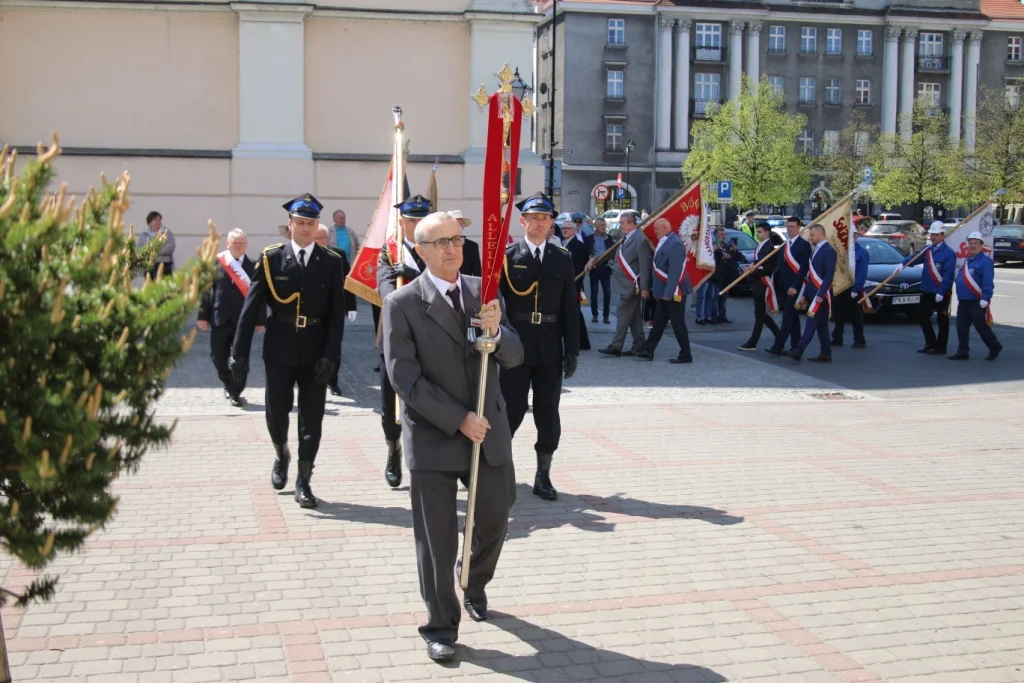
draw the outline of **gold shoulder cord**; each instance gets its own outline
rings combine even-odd
[[[512,283],[509,276],[508,259],[507,254],[503,263],[504,274],[509,287],[514,294],[521,297],[529,296],[532,292],[534,296],[534,306],[533,317],[535,324],[539,324],[538,315],[539,279],[533,283],[530,287],[523,291],[517,290]]]
[[[296,303],[296,328],[305,328],[305,317],[300,315],[301,299],[301,293],[297,291],[286,299],[282,299],[278,294],[275,289],[269,265],[268,251],[274,247],[269,247],[263,251],[262,258],[266,281],[270,292],[273,298],[279,303],[285,305],[295,301]]]

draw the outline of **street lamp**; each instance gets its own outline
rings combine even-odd
[[[630,155],[632,150],[636,145],[635,141],[631,138],[627,142],[625,147],[626,163],[626,178],[627,192],[630,192],[630,202],[629,209],[635,209],[632,205],[632,196],[630,190]]]
[[[511,84],[511,89],[514,96],[522,102],[525,102],[526,98],[531,95],[533,88],[521,78],[519,71],[517,66],[514,75],[514,79]]]

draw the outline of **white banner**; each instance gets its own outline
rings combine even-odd
[[[965,220],[946,233],[945,242],[954,252],[956,256],[956,272],[958,273],[962,265],[968,256],[967,247],[967,239],[969,234],[976,231],[981,233],[984,239],[983,253],[991,259],[993,255],[993,236],[994,224],[993,209],[994,205],[989,204],[974,213]]]

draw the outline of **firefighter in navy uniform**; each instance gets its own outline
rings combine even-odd
[[[519,334],[525,349],[525,360],[520,366],[501,371],[499,378],[502,393],[507,403],[508,416],[513,438],[527,412],[529,390],[533,388],[533,415],[538,434],[535,446],[537,465],[533,493],[547,500],[556,500],[557,494],[549,475],[553,455],[558,446],[561,432],[559,406],[562,381],[571,377],[577,368],[580,338],[580,315],[572,259],[566,250],[550,243],[547,239],[556,214],[552,200],[541,192],[517,203],[525,236],[507,249],[501,286],[509,320]]]
[[[425,265],[415,250],[414,230],[419,221],[430,214],[430,201],[420,195],[416,195],[395,206],[399,213],[405,238],[402,257],[399,261],[397,245],[392,234],[380,251],[377,274],[377,289],[382,301],[396,289],[399,276],[406,285],[424,271]],[[396,416],[396,395],[386,372],[380,372],[382,406],[382,426],[388,449],[388,456],[385,471],[386,482],[393,488],[400,487],[403,478],[402,467],[401,429]],[[380,348],[383,369],[383,343]]]
[[[244,378],[247,371],[252,335],[262,312],[269,306],[263,353],[267,382],[265,397],[267,425],[276,453],[271,479],[272,486],[280,491],[287,483],[290,454],[288,443],[289,416],[293,403],[294,387],[298,384],[298,419],[299,459],[294,498],[302,508],[316,508],[317,502],[309,484],[320,441],[328,381],[332,379],[338,362],[344,328],[345,308],[341,258],[314,243],[322,204],[310,193],[283,204],[288,213],[290,241],[266,247],[257,264],[234,338],[229,366],[236,380]]]

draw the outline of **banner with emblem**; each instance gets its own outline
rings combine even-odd
[[[945,242],[953,251],[956,257],[956,272],[957,274],[968,257],[967,240],[969,234],[976,231],[982,234],[984,241],[982,253],[993,259],[994,205],[986,202],[951,230],[946,233]]]
[[[853,287],[855,267],[851,233],[853,224],[852,220],[853,204],[852,195],[848,195],[818,216],[814,223],[820,224],[824,228],[827,240],[836,251],[837,257],[835,272],[833,279],[833,294],[837,295]]]
[[[388,236],[388,231],[395,221],[392,193],[394,171],[392,162],[374,213],[358,254],[345,281],[345,289],[376,306],[381,306],[382,302],[377,289],[377,269],[379,254]],[[408,184],[406,181],[404,191],[406,197],[409,193]]]
[[[694,290],[698,287],[714,273],[715,268],[713,231],[706,225],[704,205],[700,178],[672,197],[648,217],[641,228],[655,249],[659,240],[653,230],[653,223],[660,218],[666,218],[682,239],[686,249],[686,259],[680,283],[687,282],[689,289]]]

